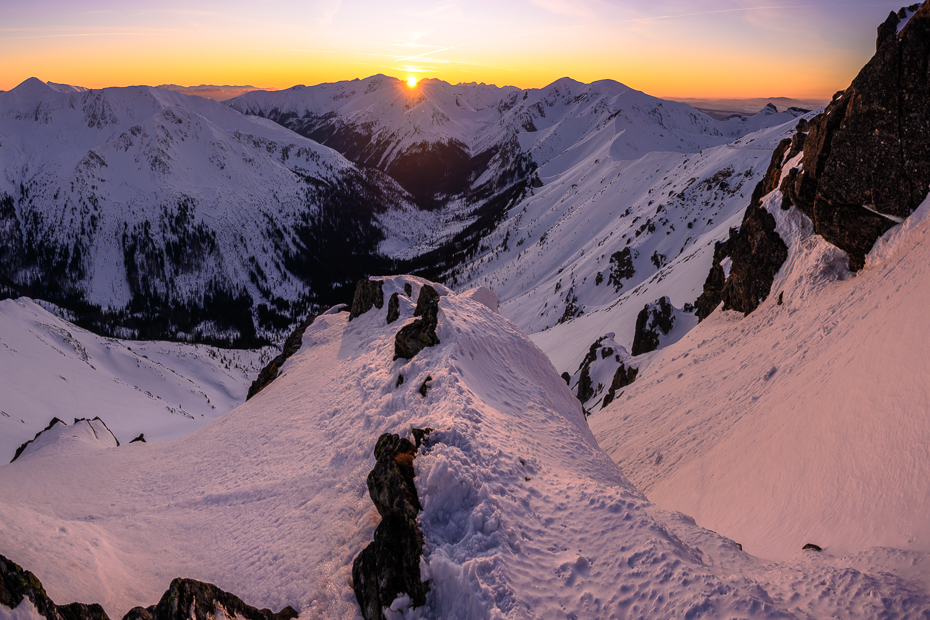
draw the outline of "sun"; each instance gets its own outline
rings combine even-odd
[[[409,87],[415,87],[417,83],[417,78],[413,76],[411,76],[407,78],[407,83]]]

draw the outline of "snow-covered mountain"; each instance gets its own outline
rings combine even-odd
[[[380,75],[361,80],[311,86],[297,86],[283,91],[247,93],[227,103],[243,113],[263,116],[338,150],[352,160],[385,170],[425,205],[434,207],[459,194],[486,196],[488,192],[503,189],[557,155],[572,154],[561,159],[564,166],[609,142],[611,156],[617,160],[632,159],[653,151],[694,152],[788,120],[796,114],[765,108],[759,115],[716,121],[685,104],[657,99],[608,79],[587,85],[564,77],[541,89],[526,90],[475,83],[453,85],[436,79],[424,79],[412,87],[402,80]]]
[[[0,300],[0,374],[3,378],[3,388],[0,392],[0,463],[9,463],[19,446],[32,439],[56,417],[70,425],[73,419],[100,417],[120,442],[126,443],[144,433],[146,441],[166,441],[186,435],[228,412],[243,402],[250,382],[273,354],[273,348],[252,351],[219,349],[209,346],[162,342],[128,341],[100,337],[63,320],[29,299]]]
[[[357,167],[337,153],[266,120],[242,115],[222,104],[161,89],[138,87],[66,92],[33,79],[0,96],[0,263],[5,287],[71,307],[88,325],[138,337],[162,336],[247,342],[278,333],[311,302],[330,303],[335,290],[357,279],[358,272],[386,264],[377,249],[387,236],[396,248],[408,234],[395,235],[377,219],[391,210],[413,211],[402,190],[385,175]]]
[[[423,542],[415,578],[428,581],[424,604],[414,608],[408,595],[384,601],[386,617],[468,618],[592,617],[707,618],[917,617],[930,610],[930,599],[916,578],[925,572],[919,555],[864,554],[848,558],[799,550],[789,562],[764,561],[742,552],[734,542],[698,526],[688,517],[655,508],[596,444],[577,401],[545,356],[517,327],[491,310],[493,296],[486,292],[422,294],[428,283],[418,278],[383,278],[380,299],[351,321],[347,312],[320,315],[303,335],[303,347],[286,363],[283,374],[252,400],[201,430],[175,442],[104,447],[75,440],[0,468],[0,547],[16,562],[35,572],[55,601],[98,601],[116,618],[134,606],[154,603],[177,574],[209,581],[255,605],[278,609],[290,604],[304,617],[359,618],[350,579],[352,560],[369,542],[379,518],[366,493],[365,478],[375,462],[371,452],[387,432],[416,439],[410,428],[430,429],[411,462],[420,511],[416,520]],[[414,308],[424,297],[435,299],[437,342],[408,359],[395,359],[397,337],[414,321]],[[388,322],[395,293],[398,319]]]

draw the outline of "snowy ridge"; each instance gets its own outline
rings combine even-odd
[[[59,318],[28,299],[0,300],[0,373],[4,378],[4,388],[0,394],[0,463],[9,463],[19,446],[31,439],[55,417],[65,420],[100,417],[121,443],[127,443],[142,433],[148,442],[174,439],[187,434],[229,411],[245,400],[248,385],[262,366],[275,353],[269,348],[257,351],[217,349],[209,346],[156,342],[125,341],[97,336]]]
[[[393,360],[394,334],[412,315],[412,301],[400,304],[401,321],[386,324],[387,309],[373,309],[348,324],[346,312],[321,315],[305,332],[303,346],[284,366],[282,376],[253,399],[200,431],[174,442],[44,454],[0,469],[0,547],[41,576],[51,598],[99,600],[113,617],[161,591],[173,575],[182,573],[217,584],[256,604],[276,608],[291,603],[304,617],[357,618],[358,614],[348,577],[352,559],[369,540],[378,516],[366,497],[365,478],[374,461],[370,451],[381,432],[407,433],[412,426],[435,428],[414,464],[423,511],[419,519],[426,541],[421,573],[431,583],[425,608],[405,610],[402,598],[394,603],[397,617],[463,618],[586,617],[753,617],[772,618],[916,616],[930,608],[926,594],[913,583],[869,566],[811,554],[786,565],[758,560],[739,551],[735,543],[694,525],[686,516],[659,511],[636,490],[595,442],[577,402],[544,355],[513,325],[488,308],[486,295],[448,295],[439,298],[439,345],[423,350],[411,360]],[[409,281],[415,299],[423,279],[389,278],[388,289],[399,290]],[[67,568],[55,560],[64,552],[71,559]]]

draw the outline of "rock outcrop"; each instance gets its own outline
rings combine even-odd
[[[395,336],[395,352],[394,359],[411,359],[424,348],[439,344],[439,339],[436,333],[440,295],[432,286],[423,285],[420,290],[414,314],[415,320],[401,328]]]
[[[787,258],[788,248],[776,231],[775,218],[761,206],[761,198],[778,188],[783,193],[782,209],[795,206],[811,219],[816,234],[848,253],[850,270],[860,270],[875,241],[887,230],[908,216],[925,198],[930,187],[930,4],[926,2],[892,14],[878,29],[877,52],[844,92],[838,93],[824,111],[809,122],[799,121],[795,135],[777,146],[764,179],[757,185],[739,230],[732,230],[726,242],[716,244],[712,266],[696,304],[698,319],[704,320],[718,305],[749,314],[770,294],[773,279]],[[782,169],[802,151],[800,165],[788,169],[782,178]],[[723,264],[728,258],[731,272],[726,273]]]
[[[425,604],[428,584],[421,581],[419,564],[423,548],[423,537],[416,519],[421,507],[414,482],[413,461],[422,440],[430,429],[414,429],[415,444],[394,434],[384,434],[379,438],[374,451],[376,464],[367,480],[370,497],[382,518],[374,533],[374,541],[354,559],[352,573],[354,590],[364,618],[368,620],[384,619],[382,608],[389,607],[398,596],[406,594],[415,608]]]
[[[301,348],[303,335],[308,327],[313,323],[317,315],[311,314],[304,319],[285,341],[281,353],[277,356],[262,369],[256,379],[250,386],[246,400],[250,399],[270,384],[279,374],[281,368],[289,357],[295,354]]]
[[[176,578],[171,584],[158,603],[149,607],[135,607],[124,616],[122,620],[215,620],[220,617],[248,620],[291,620],[299,615],[290,605],[277,613],[247,605],[241,599],[211,584],[188,579]],[[0,554],[0,606],[15,609],[28,597],[39,614],[48,620],[110,620],[100,604],[71,603],[66,605],[56,605],[48,596],[39,580],[32,574]],[[6,617],[1,608],[0,617]]]
[[[297,612],[289,606],[277,613],[264,609],[258,609],[246,604],[238,597],[222,590],[214,585],[190,579],[175,578],[171,583],[168,589],[157,604],[146,608],[140,607],[133,608],[124,616],[123,620],[216,620],[225,614],[225,618],[240,618],[246,620],[290,620],[298,616]]]
[[[350,321],[369,311],[374,307],[380,309],[384,306],[383,280],[372,280],[368,278],[363,278],[357,282],[356,288],[350,310],[349,321]]]
[[[813,220],[815,232],[849,254],[851,270],[863,268],[865,256],[879,236],[911,213],[926,197],[930,183],[930,4],[925,2],[891,15],[878,29],[877,52],[843,93],[834,98],[822,114],[811,121],[800,170],[786,178],[781,187],[788,201]],[[899,22],[913,13],[905,26]]]
[[[606,407],[617,397],[617,391],[633,383],[638,375],[638,368],[626,365],[621,361],[616,370],[609,389],[602,402],[602,408]]]
[[[397,320],[400,315],[400,307],[399,294],[396,292],[391,295],[388,303],[387,318],[387,323],[390,324]]]
[[[638,315],[637,318],[631,354],[635,356],[654,351],[660,346],[660,335],[666,335],[671,332],[674,322],[674,314],[670,299],[666,296],[653,303],[645,305]]]

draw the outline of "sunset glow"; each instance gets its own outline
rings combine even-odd
[[[271,11],[250,4],[206,2],[123,3],[106,0],[15,0],[5,6],[0,38],[0,89],[9,89],[30,77],[94,88],[138,84],[246,84],[273,89],[366,77],[380,73],[406,79],[437,78],[451,82],[479,82],[539,88],[565,75],[584,82],[610,78],[657,96],[728,97],[770,96],[827,97],[845,86],[874,51],[874,29],[902,1],[847,4],[821,0],[803,3],[770,0],[760,7],[743,0],[658,0],[648,3],[619,0],[519,0],[504,2],[450,0],[439,4],[422,0],[377,3],[366,0],[280,0]]]
[[[408,86],[412,88],[416,86],[417,80],[415,77],[411,76],[407,78],[407,82]]]

